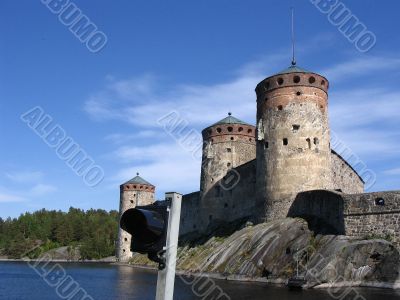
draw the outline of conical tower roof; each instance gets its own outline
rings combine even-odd
[[[228,117],[226,117],[223,119],[217,122],[210,126],[210,127],[212,126],[228,124],[240,124],[244,125],[253,126],[249,124],[232,116],[232,114],[230,113],[228,113]]]
[[[136,176],[130,180],[124,183],[125,184],[140,184],[152,186],[155,186],[153,185],[139,176],[139,173],[137,173],[137,176]]]

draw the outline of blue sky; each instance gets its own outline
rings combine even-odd
[[[70,207],[118,209],[120,184],[133,177],[137,171],[147,180],[156,185],[158,198],[162,198],[164,192],[173,190],[183,193],[199,190],[200,163],[188,150],[183,148],[157,124],[157,119],[175,109],[188,124],[186,130],[200,130],[224,117],[231,110],[236,117],[255,124],[255,86],[262,79],[290,65],[290,6],[296,7],[297,31],[297,57],[298,65],[326,76],[330,81],[330,119],[332,130],[376,175],[376,183],[371,187],[371,191],[399,189],[400,153],[400,61],[398,32],[400,3],[393,1],[347,1],[342,1],[377,37],[376,47],[366,53],[360,53],[310,1],[207,0],[201,1],[78,1],[74,2],[108,38],[107,46],[98,53],[91,53],[40,0],[2,0],[0,4],[0,122],[1,145],[0,150],[0,217],[14,216],[41,208],[66,210]],[[89,187],[19,117],[37,105],[41,107],[104,169],[105,178],[97,187]]]

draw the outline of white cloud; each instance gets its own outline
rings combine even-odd
[[[43,175],[43,173],[38,171],[22,171],[18,172],[9,172],[5,173],[5,176],[12,181],[20,183],[21,182],[35,182],[42,179]]]
[[[26,201],[26,199],[20,196],[12,194],[6,193],[0,193],[0,203],[6,203],[17,202],[21,202]]]
[[[400,175],[400,168],[395,168],[393,169],[385,170],[383,173],[387,175]]]
[[[320,72],[330,80],[328,81],[340,81],[345,80],[351,77],[360,76],[364,77],[370,75],[374,72],[378,73],[377,71],[385,70],[386,71],[395,70],[397,71],[400,67],[400,58],[381,57],[363,56],[361,58],[355,59],[350,60],[342,63],[337,64],[329,68],[323,70]]]
[[[156,186],[159,192],[166,192],[172,189],[182,193],[194,191],[199,189],[200,167],[200,161],[192,152],[181,147],[173,140],[169,143],[164,143],[141,147],[133,146],[125,146],[118,149],[115,153],[114,157],[118,160],[130,165],[119,170],[112,180],[116,186],[134,177],[137,171],[145,179],[149,181]]]
[[[51,185],[43,184],[37,184],[29,191],[29,195],[36,197],[45,195],[53,192],[57,190],[57,188]]]

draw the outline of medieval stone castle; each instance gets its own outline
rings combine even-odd
[[[223,229],[230,231],[247,222],[258,223],[288,217],[300,217],[308,221],[309,226],[315,233],[328,234],[342,234],[358,237],[384,237],[399,245],[400,215],[400,192],[364,193],[364,181],[351,166],[339,155],[331,149],[328,116],[328,95],[329,81],[325,77],[292,64],[289,68],[267,78],[256,86],[257,104],[256,127],[240,120],[229,114],[226,118],[202,130],[203,146],[200,191],[183,195],[180,231],[181,238],[193,238],[210,234]],[[155,187],[138,175],[120,186],[120,213],[139,205],[147,205],[155,202]],[[127,261],[131,256],[129,235],[120,228],[117,255],[120,261]]]

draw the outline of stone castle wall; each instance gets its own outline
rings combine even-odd
[[[255,175],[256,161],[255,159],[231,170],[226,176],[233,176],[233,184],[225,188],[223,178],[212,186],[202,198],[200,192],[188,194],[183,196],[180,229],[180,236],[189,234],[198,235],[203,235],[234,222],[241,221],[241,222],[250,221],[257,222],[256,216],[263,212],[263,203],[257,204],[255,194],[255,184],[256,180]],[[202,205],[207,200],[207,206]]]
[[[349,195],[344,195],[344,218],[346,231],[346,235],[368,238],[379,237],[389,239],[400,248],[400,191],[394,191],[392,192],[379,192],[359,194]]]
[[[350,165],[338,154],[332,150],[331,159],[332,163],[332,167],[331,171],[332,173],[333,189],[342,191],[344,193],[349,194],[364,193],[364,181]]]
[[[383,238],[391,241],[400,249],[400,191],[367,193],[359,194],[346,194],[335,191],[319,190],[300,193],[296,198],[289,211],[288,217],[300,217],[306,220],[311,228],[315,233],[327,234],[339,234],[362,238]]]

